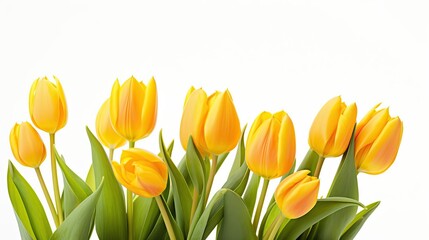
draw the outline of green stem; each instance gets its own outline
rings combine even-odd
[[[129,190],[127,190],[127,208],[128,226],[128,239],[131,240],[133,239],[133,193]]]
[[[207,185],[205,196],[205,203],[206,205],[209,197],[213,182],[216,173],[217,163],[217,155],[212,155],[212,166],[211,166],[208,180]]]
[[[58,228],[59,224],[58,216],[56,212],[55,208],[49,193],[42,175],[40,170],[38,166],[37,168],[35,168],[36,173],[41,186],[46,199],[48,204],[54,221],[57,228]]]
[[[257,229],[259,222],[260,217],[267,191],[269,183],[270,180],[264,178],[264,180],[260,196],[255,214],[253,222],[253,226],[255,231],[257,231]]]
[[[319,155],[318,162],[313,176],[314,176],[318,178],[320,174],[325,158],[324,157]]]
[[[135,146],[135,142],[133,141],[129,141],[129,148],[134,148]]]
[[[191,210],[190,219],[190,225],[192,222],[192,220],[195,213],[198,202],[198,189],[194,187],[193,194],[193,198]]]
[[[55,158],[54,146],[55,142],[55,133],[50,133],[50,143],[51,163],[52,178],[53,184],[54,194],[56,205],[57,212],[58,216],[58,221],[59,225],[61,225],[63,221],[63,214],[59,190],[58,180],[57,171],[57,166]]]
[[[164,221],[165,227],[166,225],[167,230],[170,240],[176,240],[176,238],[171,222],[166,209],[161,198],[161,196],[156,196],[155,199],[160,210],[162,217]]]
[[[113,161],[114,151],[116,149],[112,148],[109,148],[109,160],[110,162]]]
[[[268,238],[268,240],[273,240],[277,234],[278,231],[283,222],[284,222],[285,218],[282,214],[280,214],[280,218],[275,224]]]

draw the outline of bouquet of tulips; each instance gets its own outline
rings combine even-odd
[[[94,228],[99,239],[205,239],[210,236],[219,239],[353,239],[380,202],[365,205],[359,202],[357,173],[379,174],[387,170],[395,160],[402,137],[403,123],[398,117],[391,117],[387,109],[378,109],[378,104],[356,125],[357,109],[356,104],[346,105],[340,97],[334,97],[324,104],[316,116],[310,128],[308,140],[310,149],[299,165],[295,159],[296,145],[294,126],[291,118],[284,110],[276,113],[262,112],[257,116],[245,137],[246,127],[242,127],[229,91],[216,92],[208,96],[204,90],[191,87],[186,97],[180,127],[180,143],[187,153],[179,160],[173,161],[173,141],[166,145],[161,132],[159,136],[159,149],[143,149],[135,147],[135,142],[150,135],[156,123],[158,91],[153,77],[146,85],[132,77],[121,85],[117,80],[114,84],[110,96],[102,105],[96,117],[96,135],[86,128],[92,151],[92,164],[85,178],[81,178],[68,167],[55,142],[56,133],[65,126],[67,121],[67,106],[63,89],[58,78],[53,83],[45,77],[36,80],[31,87],[29,98],[29,111],[32,122],[36,127],[50,136],[49,151],[53,187],[50,192],[39,167],[46,158],[47,150],[38,132],[29,122],[17,123],[10,132],[10,146],[15,159],[24,166],[34,168],[41,186],[29,184],[10,160],[7,177],[8,190],[22,239],[90,239]],[[325,158],[342,156],[328,193],[319,193],[320,175]],[[50,213],[48,215],[33,187],[41,187]],[[274,196],[267,196],[267,188],[273,179],[277,185]],[[129,147],[122,150],[119,161],[114,161],[114,151],[127,143]],[[211,187],[214,181],[223,181],[222,188],[214,192]],[[232,161],[231,169],[220,169],[224,161]],[[217,171],[229,171],[224,178],[216,177]],[[235,148],[235,157],[228,155]]]

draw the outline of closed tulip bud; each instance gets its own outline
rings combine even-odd
[[[262,112],[255,120],[250,130],[247,141],[246,152],[246,162],[250,170],[259,175],[267,179],[273,179],[281,176],[287,173],[291,168],[294,162],[296,150],[295,133],[293,123],[289,117],[284,111],[280,111],[280,112],[273,114],[266,112]]]
[[[358,171],[370,174],[380,174],[387,170],[393,163],[396,157],[401,142],[403,130],[403,123],[399,117],[391,117],[388,109],[382,109],[377,111],[378,104],[371,110],[368,113],[358,124],[355,136],[355,162]]]
[[[21,164],[28,167],[36,168],[40,166],[46,157],[46,151],[45,146],[40,136],[30,123],[24,122],[20,124],[15,124],[10,133],[10,144],[12,152],[17,161]]]
[[[322,157],[336,157],[343,154],[348,146],[355,125],[357,113],[357,108],[355,103],[348,106],[340,99],[342,98],[338,96],[331,99],[323,106],[315,118],[311,127],[309,135],[309,146]]]
[[[286,218],[291,219],[299,218],[309,212],[315,205],[317,201],[320,182],[318,178],[307,175],[311,172],[308,170],[301,170],[290,175],[280,182],[275,192],[275,199],[278,206]]]
[[[129,141],[133,142],[146,137],[152,132],[155,126],[157,115],[157,92],[155,80],[152,78],[146,86],[143,82],[138,82],[132,75],[121,87],[118,81],[115,82],[111,92],[110,103],[110,118],[113,127],[117,133]]]
[[[113,171],[118,181],[129,190],[138,195],[148,198],[158,196],[165,190],[168,178],[168,172],[167,165],[156,155],[142,149],[134,148],[122,151],[120,163],[113,161],[112,163]]]
[[[110,119],[110,101],[108,98],[103,104],[99,110],[96,119],[96,132],[98,137],[103,145],[104,145],[110,149],[115,149],[122,146],[126,143],[126,139],[116,133],[112,126]]]
[[[68,114],[67,109],[66,101],[65,96],[61,84],[58,79],[54,76],[56,82],[55,84],[49,81],[47,77],[37,79],[32,85],[29,96],[29,110],[32,121],[36,127],[48,133],[53,134],[65,126],[67,119]]]
[[[186,151],[189,136],[192,136],[195,144],[201,154],[205,156],[211,154],[217,155],[231,151],[237,144],[239,140],[241,132],[239,119],[229,91],[221,92],[216,92],[208,97],[204,90],[191,88],[188,92],[181,121],[180,134],[180,139],[183,147]]]

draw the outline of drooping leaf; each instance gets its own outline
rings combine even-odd
[[[10,199],[16,215],[22,239],[48,239],[52,235],[52,231],[44,209],[39,199],[31,186],[9,160],[7,179],[8,190]]]
[[[89,129],[90,128],[86,128],[91,145],[92,153],[92,160],[96,185],[98,187],[101,183],[101,181],[104,177],[104,187],[96,207],[96,212],[95,221],[97,234],[100,239],[126,239],[128,234],[127,225],[127,220],[123,189],[116,179],[113,172],[110,162],[103,147]]]
[[[354,239],[354,238],[360,230],[366,221],[371,215],[373,213],[380,203],[380,200],[369,205],[355,216],[353,220],[346,228],[340,239],[341,240],[350,240]]]
[[[254,209],[256,201],[257,194],[260,181],[260,176],[257,176],[259,175],[253,173],[251,179],[246,188],[246,190],[244,194],[243,199],[248,209],[250,215],[252,216],[253,214]]]
[[[50,239],[52,240],[63,239],[89,239],[92,233],[95,215],[95,211],[97,203],[100,197],[103,187],[103,179],[99,185],[96,191],[93,193],[78,205],[58,228],[54,233]]]

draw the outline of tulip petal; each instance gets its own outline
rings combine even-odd
[[[157,99],[157,90],[156,83],[153,77],[152,77],[148,84],[146,88],[145,95],[143,107],[141,114],[141,118],[140,122],[145,124],[141,124],[142,138],[147,137],[153,130],[155,126],[157,117],[158,102]]]
[[[296,142],[294,126],[292,121],[289,116],[285,114],[281,121],[281,125],[278,136],[278,146],[277,153],[278,171],[277,175],[282,176],[290,170],[293,165],[295,159],[296,149]]]

